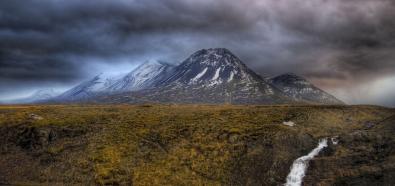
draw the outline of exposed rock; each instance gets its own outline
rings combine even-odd
[[[31,113],[30,115],[29,113],[29,118],[33,120],[40,120],[44,119],[44,118],[40,116],[33,113]]]
[[[337,145],[339,143],[339,139],[338,138],[340,137],[337,136],[333,136],[335,137],[331,137],[331,142],[333,145]]]
[[[369,129],[373,128],[376,124],[374,122],[368,121],[369,122],[365,122],[364,125],[367,129]]]
[[[292,127],[295,126],[295,123],[291,121],[285,121],[281,124]]]
[[[229,133],[228,141],[231,143],[237,143],[241,141],[241,137],[240,134],[235,133],[231,133],[230,135]]]
[[[54,132],[52,130],[48,129],[41,129],[34,127],[24,127],[26,128],[21,128],[19,132],[16,137],[17,137],[17,142],[16,140],[17,145],[27,150],[36,149],[42,148],[46,146],[52,141],[54,140],[55,136]]]

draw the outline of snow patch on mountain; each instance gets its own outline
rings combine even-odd
[[[208,68],[206,67],[203,71],[196,75],[192,80],[192,82],[196,82],[197,81],[206,73]]]
[[[218,68],[215,73],[215,74],[211,80],[213,81],[218,79],[219,78],[219,74],[221,70],[221,68]]]
[[[230,75],[227,81],[228,83],[232,81],[234,77],[234,72],[232,71],[231,70]]]
[[[172,66],[168,64],[157,62],[159,61],[147,61],[139,66],[131,72],[124,77],[118,80],[113,84],[109,87],[109,91],[121,92],[134,91],[140,90],[142,89],[149,88],[155,85],[155,80],[161,75],[162,75],[168,71]]]

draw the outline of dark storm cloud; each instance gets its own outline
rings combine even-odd
[[[218,47],[225,47],[230,49],[246,63],[262,74],[273,75],[289,71],[304,75],[324,87],[342,86],[345,82],[360,83],[394,74],[395,70],[394,60],[395,38],[395,2],[390,0],[307,0],[303,1],[289,0],[166,0],[104,0],[88,1],[34,0],[26,1],[4,0],[0,2],[0,81],[13,80],[12,85],[0,84],[0,89],[11,91],[13,86],[22,87],[28,82],[76,82],[92,73],[85,70],[102,63],[117,65],[126,60],[134,64],[150,58],[160,59],[172,62],[180,62],[191,53],[201,48]]]
[[[316,1],[304,1],[304,3],[284,3],[285,1],[276,4],[277,10],[274,17],[275,21],[282,26],[282,28],[296,37],[302,38],[302,42],[298,43],[292,43],[293,46],[284,47],[292,51],[296,51],[293,47],[297,48],[296,52],[304,55],[311,51],[315,53],[324,53],[312,59],[308,58],[313,55],[307,55],[306,59],[302,58],[300,63],[306,64],[308,68],[315,70],[310,67],[322,59],[321,64],[326,64],[327,71],[331,70],[345,73],[357,78],[371,76],[383,75],[381,73],[395,73],[395,64],[393,60],[395,56],[393,52],[395,48],[395,22],[392,17],[395,17],[395,5],[393,1],[381,0],[377,0],[321,1]],[[327,73],[329,78],[333,77],[333,73]],[[304,50],[304,52],[299,51],[299,49]],[[293,9],[289,8],[292,5]]]
[[[70,61],[69,57],[90,56],[108,58],[110,62],[114,56],[133,56],[156,52],[160,53],[168,47],[163,41],[169,41],[168,36],[177,37],[175,33],[196,32],[222,32],[247,27],[252,23],[230,6],[215,5],[211,6],[201,6],[197,9],[192,4],[172,1],[107,1],[103,0],[83,2],[75,1],[5,1],[0,2],[1,11],[0,18],[0,47],[2,66],[7,73],[2,73],[1,78],[21,78],[18,71],[28,68],[32,68],[33,73],[37,73],[37,76],[57,76],[45,67],[56,65],[60,69],[66,68],[73,72],[77,65],[83,65],[81,61],[78,63]],[[70,73],[70,79],[77,74]]]

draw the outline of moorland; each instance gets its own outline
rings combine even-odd
[[[307,153],[316,146],[319,139],[332,137],[338,140],[337,144],[331,143],[311,162],[304,180],[304,185],[394,185],[395,167],[395,109],[375,106],[357,106],[281,105],[271,106],[249,105],[166,105],[144,104],[141,105],[0,105],[0,184],[19,185],[280,185],[284,183],[292,162],[297,158]],[[284,122],[291,122],[295,125],[285,125]]]

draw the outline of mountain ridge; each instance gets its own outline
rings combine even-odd
[[[293,73],[286,73],[274,77],[270,79],[273,85],[280,89],[287,95],[299,100],[303,100],[315,102],[320,101],[318,102],[327,103],[344,104],[344,103],[328,93],[317,87],[308,81],[304,78]]]
[[[48,100],[52,99],[57,96],[61,94],[60,93],[51,88],[47,88],[49,89],[41,89],[37,90],[31,94],[26,97],[15,99],[3,102],[0,102],[0,104],[27,104],[39,102],[45,102]]]
[[[174,67],[169,64],[162,63],[157,61],[148,61],[140,65],[135,69],[109,87],[111,91],[120,92],[135,91],[147,88],[151,88],[152,87],[156,84],[156,80],[161,76],[167,73],[172,67]]]
[[[109,82],[101,80],[99,76],[80,84],[66,92],[53,101],[61,101],[111,103],[139,103],[144,102],[173,103],[211,103],[218,104],[222,103],[245,104],[292,104],[299,103],[322,104],[345,104],[333,96],[318,88],[304,78],[290,73],[284,74],[271,78],[263,78],[252,70],[234,54],[226,48],[212,48],[208,49],[202,49],[192,54],[179,64],[175,66],[157,61],[149,61],[142,64],[120,79],[116,79]],[[101,85],[100,89],[94,88],[97,84]]]

